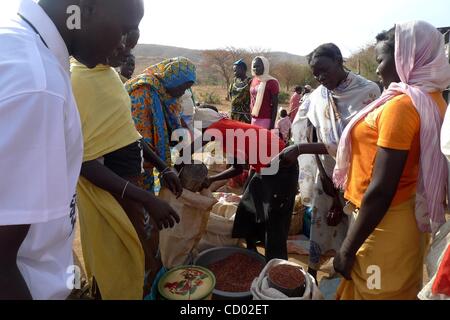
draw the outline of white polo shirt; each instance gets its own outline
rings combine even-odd
[[[0,225],[31,225],[30,230],[19,251],[18,265],[34,299],[65,299],[71,291],[67,283],[71,276],[67,271],[73,263],[72,244],[75,221],[75,202],[76,186],[81,168],[83,147],[80,120],[71,88],[68,50],[56,27],[40,6],[32,0],[21,0],[19,13],[29,21],[38,31],[42,38],[22,19],[16,13],[0,22]]]

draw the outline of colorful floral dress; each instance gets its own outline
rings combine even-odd
[[[181,107],[176,98],[171,97],[167,92],[167,89],[174,88],[188,82],[196,82],[196,69],[194,64],[186,58],[179,57],[177,58],[169,59],[148,68],[139,76],[127,82],[125,86],[130,96],[132,105],[131,109],[134,121],[137,129],[144,139],[163,161],[171,166],[171,154],[170,145],[172,132],[177,129],[181,128]],[[144,163],[144,188],[149,191],[154,191],[155,183],[154,167],[148,163]]]

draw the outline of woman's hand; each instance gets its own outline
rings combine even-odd
[[[292,166],[297,162],[300,155],[299,149],[297,145],[294,145],[287,148],[286,148],[279,154],[280,166],[284,167],[288,167]]]
[[[180,197],[183,191],[183,188],[180,180],[175,170],[167,167],[161,175],[161,184],[166,187],[178,198]]]
[[[347,280],[352,280],[351,275],[351,273],[356,257],[355,255],[348,254],[341,249],[336,255],[333,261],[333,266],[336,272],[340,274]]]
[[[152,217],[157,225],[159,230],[165,229],[166,228],[170,228],[174,227],[175,223],[179,223],[180,219],[178,215],[172,207],[167,203],[155,197],[151,193],[147,200],[143,202],[143,206]]]

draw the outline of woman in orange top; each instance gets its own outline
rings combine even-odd
[[[439,134],[446,105],[441,93],[450,82],[450,66],[445,58],[443,37],[436,28],[425,22],[417,21],[398,25],[389,31],[377,36],[376,54],[379,65],[377,71],[386,89],[381,98],[361,111],[347,127],[340,141],[334,178],[336,184],[345,188],[345,196],[353,205],[353,215],[355,219],[334,262],[335,270],[346,277],[338,290],[338,299],[416,299],[422,285],[423,259],[426,242],[425,233],[434,231],[445,222],[444,206],[447,171],[445,160],[439,150]]]

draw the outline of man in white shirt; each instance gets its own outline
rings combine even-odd
[[[143,16],[143,0],[42,0],[38,3],[32,0],[21,0],[18,12],[0,22],[0,238],[0,299],[65,299],[70,294],[73,277],[72,240],[75,222],[76,186],[81,167],[83,147],[79,117],[70,85],[69,56],[73,56],[90,68],[105,61],[112,52],[122,46],[127,34],[137,29]],[[68,23],[71,16],[68,11],[79,15],[79,30]],[[80,11],[67,9],[74,4]]]

